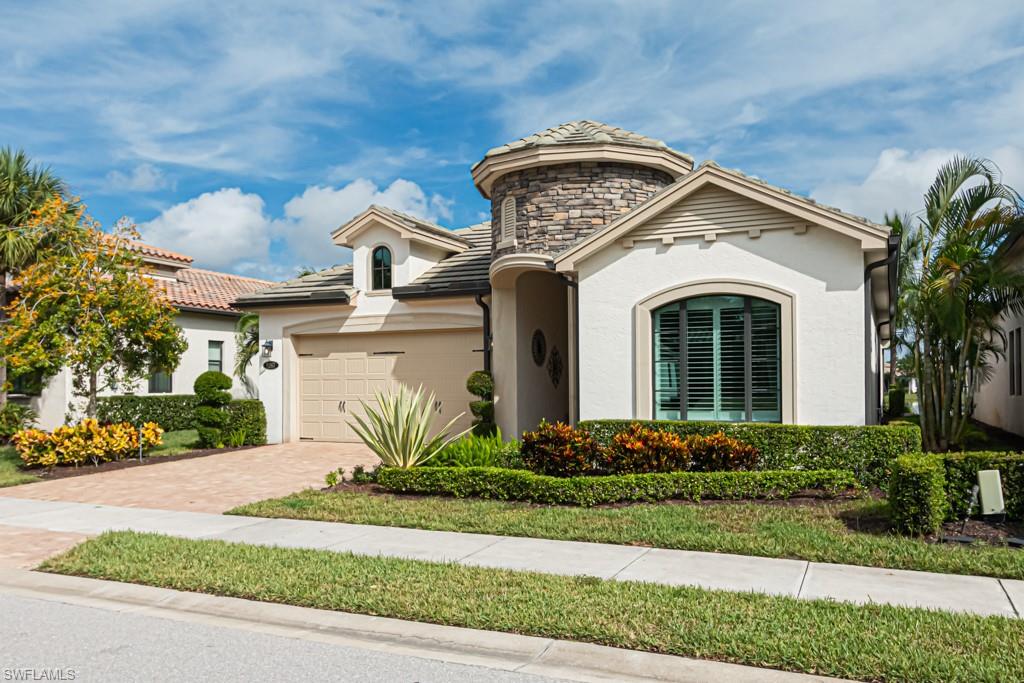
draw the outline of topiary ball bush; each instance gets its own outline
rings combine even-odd
[[[208,371],[199,375],[194,382],[193,389],[197,399],[201,405],[214,406],[224,406],[231,402],[232,397],[229,391],[232,386],[232,379],[225,374],[217,371]]]
[[[483,371],[474,371],[468,378],[466,384],[467,392],[484,400],[490,400],[493,398],[494,384],[493,379],[490,373]]]

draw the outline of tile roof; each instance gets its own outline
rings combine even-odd
[[[450,256],[429,269],[408,285],[394,288],[393,295],[397,298],[414,298],[420,296],[439,296],[446,293],[459,294],[488,291],[489,287],[489,269],[491,262],[491,233],[490,222],[488,221],[455,231],[456,234],[470,242],[473,246],[464,252]]]
[[[243,309],[274,305],[313,303],[348,303],[355,291],[351,264],[344,264],[325,269],[308,275],[246,293],[235,300],[235,307]]]
[[[150,257],[179,262],[183,264],[190,264],[194,261],[192,257],[175,252],[132,240],[123,240],[131,250],[140,254],[144,257],[148,256]]]
[[[239,297],[263,289],[274,283],[268,281],[194,268],[182,268],[176,272],[173,280],[154,276],[153,282],[173,305],[181,309],[192,309],[235,313],[240,311],[231,304]]]
[[[555,146],[581,144],[612,144],[659,149],[686,160],[692,163],[692,157],[669,147],[662,141],[614,126],[590,120],[578,120],[562,124],[488,150],[485,155],[484,159],[515,151],[544,146]],[[483,159],[472,167],[479,167]]]

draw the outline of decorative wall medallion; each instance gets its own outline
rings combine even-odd
[[[531,342],[531,351],[533,360],[538,367],[543,367],[545,359],[547,354],[546,339],[542,330],[538,329],[534,331]]]
[[[563,362],[559,351],[557,347],[553,347],[547,363],[547,371],[554,387],[558,388],[563,372]]]

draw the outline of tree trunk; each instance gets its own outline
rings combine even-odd
[[[96,419],[97,415],[98,374],[96,371],[91,371],[89,377],[89,382],[88,395],[86,409],[86,418]]]

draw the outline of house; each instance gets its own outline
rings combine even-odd
[[[973,417],[983,423],[1010,432],[1024,436],[1024,372],[1022,368],[1022,332],[1024,328],[1024,314],[1011,312],[1006,313],[1000,323],[1005,345],[1005,356],[994,361],[990,380],[982,384],[976,393]],[[1003,246],[1013,267],[1024,269],[1024,242],[1018,234]]]
[[[352,262],[239,298],[237,307],[260,312],[263,350],[260,395],[268,410],[270,441],[314,440],[356,441],[348,421],[377,390],[396,380],[435,391],[437,416],[447,420],[467,411],[466,375],[479,368],[494,372],[497,422],[507,436],[535,427],[541,419],[648,418],[768,421],[810,424],[866,424],[880,419],[881,347],[887,343],[899,245],[888,229],[708,162],[694,168],[693,159],[655,139],[593,121],[575,121],[493,148],[471,169],[475,186],[491,203],[491,221],[454,231],[375,205],[331,233],[335,244],[352,250]]]
[[[263,289],[273,284],[267,281],[195,268],[191,257],[142,243],[132,241],[131,246],[138,252],[148,269],[148,274],[167,298],[179,311],[176,321],[183,330],[188,346],[178,367],[171,373],[156,373],[137,386],[120,387],[117,392],[105,391],[102,395],[133,393],[138,394],[190,394],[196,376],[209,369],[219,370],[232,375],[235,356],[235,325],[242,312],[231,305],[238,296]],[[66,369],[51,378],[43,387],[30,378],[19,378],[12,389],[11,400],[31,406],[39,415],[38,426],[48,430],[65,423],[65,416],[76,402],[72,392],[72,377]],[[246,395],[246,388],[236,380],[232,392],[239,397]],[[253,388],[256,382],[255,362],[251,370]]]

